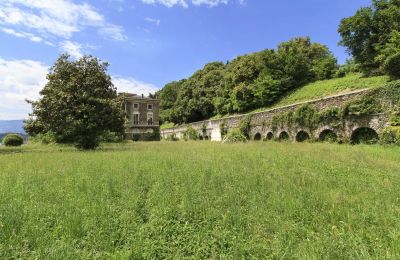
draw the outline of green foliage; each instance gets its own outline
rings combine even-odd
[[[179,141],[179,140],[176,136],[175,134],[171,134],[167,136],[165,140],[168,141]]]
[[[372,89],[382,87],[386,85],[388,81],[388,77],[383,76],[366,78],[361,76],[360,74],[350,74],[346,76],[347,77],[320,81],[315,82],[302,87],[291,93],[274,105],[274,107],[278,107],[292,104],[305,101],[310,100],[321,98],[345,92],[357,90],[362,89]]]
[[[391,144],[400,145],[400,126],[392,126],[384,128],[380,134],[380,138],[379,139],[381,144]]]
[[[193,127],[189,125],[187,128],[187,129],[184,134],[185,137],[189,140],[197,140],[199,138],[198,133]]]
[[[383,65],[383,68],[384,70],[391,78],[396,79],[400,79],[400,50],[399,52],[388,57],[386,59]]]
[[[219,126],[222,139],[225,137],[228,132],[228,127],[226,125],[226,120],[223,120],[220,124]]]
[[[354,59],[347,59],[345,63],[346,64],[341,65],[337,71],[335,77],[340,78],[346,77],[346,76],[361,72],[361,69],[359,65],[355,63]]]
[[[399,32],[395,30],[400,28],[400,20],[398,19],[400,10],[400,2],[397,0],[374,0],[371,7],[364,7],[358,10],[354,16],[342,20],[339,28],[339,32],[342,38],[340,44],[346,47],[355,59],[355,62],[360,64],[363,72],[369,75],[384,72],[391,73],[390,69],[395,69],[393,76],[398,76],[398,68],[389,67],[383,63],[387,63],[398,64],[398,59],[392,56],[394,53],[399,52],[399,41],[400,37]]]
[[[289,127],[293,125],[295,121],[294,117],[294,113],[291,111],[290,111],[286,113],[281,113],[274,115],[271,121],[271,126],[274,131],[278,129],[283,128],[287,126]]]
[[[17,134],[9,134],[5,136],[2,141],[3,145],[8,146],[21,146],[23,144],[23,140],[22,136],[21,136]]]
[[[240,129],[235,128],[230,130],[229,130],[226,136],[224,137],[223,142],[224,143],[232,143],[247,142],[248,138],[248,137],[245,136]]]
[[[391,126],[400,126],[400,101],[399,103],[395,109],[391,113],[389,118],[389,122]]]
[[[250,134],[251,124],[252,114],[247,114],[249,115],[244,116],[242,120],[240,121],[239,128],[240,133],[248,139],[250,139]]]
[[[303,127],[307,128],[311,130],[315,128],[319,122],[320,118],[318,113],[315,108],[308,104],[299,107],[294,111],[289,111],[285,113],[281,113],[274,115],[271,121],[271,126],[274,130],[294,126],[294,125]]]
[[[29,142],[45,145],[54,144],[56,143],[57,138],[54,133],[50,132],[45,132],[47,133],[39,133],[34,136],[30,136],[29,138]]]
[[[108,64],[92,56],[85,56],[76,61],[70,61],[68,55],[62,55],[55,63],[47,76],[48,82],[40,93],[42,97],[39,101],[31,102],[33,110],[32,117],[26,122],[25,129],[31,136],[53,132],[58,143],[74,143],[78,149],[95,149],[101,140],[101,136],[108,131],[123,134],[124,116],[122,108],[122,100],[123,96],[117,97],[116,89],[111,82],[111,78],[107,73]]]
[[[383,87],[373,89],[366,94],[359,98],[351,101],[346,104],[343,108],[343,116],[356,116],[369,115],[379,113],[386,113],[392,110],[394,106],[400,102],[400,81],[393,81]]]
[[[185,82],[187,80],[183,80],[179,81],[174,81],[165,85],[161,90],[156,93],[156,97],[160,99],[160,118],[162,123],[171,121],[174,115],[173,113],[174,105],[178,97],[178,94],[182,86]]]
[[[109,131],[107,131],[103,133],[100,138],[101,142],[111,143],[115,143],[122,142],[124,140],[124,136],[122,134]]]
[[[299,126],[304,127],[309,129],[313,129],[319,122],[319,115],[315,108],[308,104],[298,107],[294,113],[294,122]]]
[[[321,111],[318,116],[318,122],[320,123],[329,124],[334,127],[339,127],[343,125],[343,113],[341,109],[337,107],[331,107]]]
[[[350,102],[344,107],[343,111],[343,115],[346,116],[356,116],[369,115],[381,112],[382,107],[381,106],[380,102],[374,97],[370,95],[368,95],[358,99]]]
[[[145,141],[143,142],[150,141],[160,141],[161,138],[159,129],[157,128],[156,127],[152,133],[148,133],[134,134],[132,136],[132,140],[136,142],[139,141]]]
[[[225,64],[218,62],[206,64],[204,68],[196,72],[186,80],[167,84],[158,94],[161,99],[161,117],[166,121],[179,124],[203,120],[216,115],[244,112],[264,106],[271,105],[288,92],[310,82],[322,79],[328,79],[333,77],[338,67],[336,59],[326,46],[316,43],[312,43],[309,37],[297,38],[280,44],[276,50],[272,49],[246,55],[240,56]]]

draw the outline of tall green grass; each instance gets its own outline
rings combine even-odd
[[[162,142],[158,143],[133,143],[103,146],[98,152],[80,152],[68,147],[52,147],[28,146],[18,149],[0,149],[0,258],[78,259],[97,258],[105,259],[220,258],[260,258],[347,259],[400,258],[400,147],[331,145],[327,144],[255,143],[226,145],[206,142]]]

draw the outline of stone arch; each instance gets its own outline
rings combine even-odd
[[[203,136],[201,134],[199,137],[199,140],[203,141],[201,140],[203,140]]]
[[[253,139],[255,140],[253,141],[259,141],[263,138],[262,137],[260,133],[257,133],[255,134]]]
[[[209,140],[209,136],[206,135],[204,138],[207,142]]]
[[[379,138],[379,136],[377,132],[373,129],[369,127],[359,127],[352,132],[351,137],[351,143],[354,144],[362,144],[360,143],[369,144],[375,144],[378,142]]]
[[[279,134],[279,140],[282,141],[286,141],[290,139],[290,137],[288,133],[289,132],[283,131]]]
[[[296,142],[304,142],[310,140],[310,134],[307,132],[303,130],[302,130],[298,132],[296,136]]]
[[[274,134],[272,132],[268,132],[266,136],[266,140],[270,141],[274,139]]]
[[[338,136],[333,130],[329,129],[323,129],[325,130],[321,131],[318,138],[319,138],[319,141],[324,142],[336,142],[338,140]]]

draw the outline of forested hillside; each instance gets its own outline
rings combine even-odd
[[[157,94],[161,101],[161,117],[164,122],[183,123],[191,122],[209,118],[218,114],[224,114],[242,112],[269,105],[276,101],[287,92],[314,81],[332,78],[336,75],[338,68],[337,61],[328,48],[321,44],[311,42],[310,38],[296,38],[287,42],[281,43],[277,49],[269,49],[235,58],[225,64],[221,62],[212,62],[205,65],[203,69],[197,71],[190,78],[169,83]]]

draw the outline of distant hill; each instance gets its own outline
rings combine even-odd
[[[9,133],[16,133],[25,134],[25,132],[23,128],[23,121],[21,120],[0,120],[0,134]]]
[[[9,133],[17,133],[21,135],[25,139],[23,140],[27,140],[27,135],[24,130],[23,127],[23,120],[0,120],[0,144],[1,146],[1,141],[5,135],[6,135]]]

